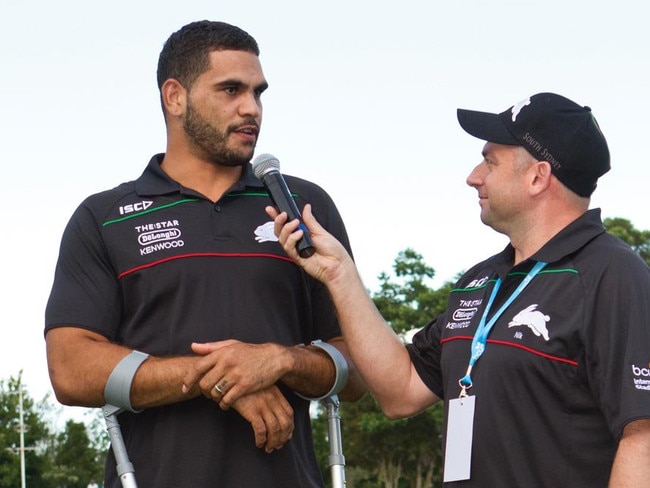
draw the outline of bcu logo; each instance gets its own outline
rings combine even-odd
[[[639,367],[632,363],[632,371],[634,376],[633,381],[634,387],[638,390],[650,391],[650,362],[647,367]]]
[[[650,378],[650,364],[648,365],[649,367],[647,368],[639,367],[633,364],[632,367],[633,375],[638,376]]]

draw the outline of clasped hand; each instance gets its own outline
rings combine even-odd
[[[192,350],[201,357],[194,364],[183,380],[183,392],[187,393],[196,388],[207,398],[217,402],[222,409],[226,410],[232,407],[250,423],[254,431],[256,446],[263,447],[269,452],[280,448],[291,438],[294,428],[292,407],[279,389],[275,384],[284,372],[282,347],[274,344],[249,344],[234,340],[228,340],[212,343],[192,343]]]

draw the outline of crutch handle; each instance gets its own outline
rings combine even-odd
[[[119,423],[117,416],[124,409],[111,405],[107,404],[102,408],[109,436],[111,441],[111,445],[116,461],[116,469],[123,488],[137,488],[134,472],[134,466],[129,460]]]

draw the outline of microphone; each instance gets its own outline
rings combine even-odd
[[[280,164],[278,159],[272,155],[268,154],[261,154],[255,158],[252,164],[253,170],[256,177],[261,180],[264,185],[267,189],[276,208],[281,212],[286,212],[290,221],[300,219],[300,224],[299,228],[303,231],[303,236],[298,242],[296,246],[299,255],[304,258],[310,257],[314,254],[315,250],[308,230],[302,222],[301,215],[280,171]]]

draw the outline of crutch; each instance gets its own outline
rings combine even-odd
[[[102,409],[111,443],[111,447],[113,451],[116,461],[116,468],[123,488],[137,488],[133,465],[129,460],[128,456],[117,417],[124,409],[112,405],[106,404]]]
[[[148,355],[138,351],[133,351],[115,366],[107,382],[104,393],[105,399],[110,402],[103,407],[103,413],[111,442],[111,446],[116,460],[116,468],[123,488],[137,488],[134,466],[129,460],[119,423],[117,415],[125,410],[137,412],[130,404],[130,388],[135,373],[142,362],[147,359]],[[326,407],[328,414],[329,463],[331,471],[333,488],[344,488],[346,484],[345,475],[345,459],[343,454],[341,429],[339,409],[340,405],[337,393],[346,385],[348,377],[348,367],[347,362],[343,356],[335,347],[320,341],[313,341],[313,345],[325,351],[333,360],[336,370],[335,383],[327,394],[323,397],[309,400],[320,400]],[[114,402],[120,406],[113,405]]]
[[[132,351],[117,364],[108,378],[104,391],[104,397],[107,403],[102,408],[103,415],[105,420],[114,456],[116,460],[116,469],[123,488],[137,488],[133,465],[129,459],[117,416],[120,412],[127,410],[138,413],[132,406],[130,400],[131,383],[139,366],[148,358],[148,354],[137,351]]]
[[[328,435],[330,455],[328,459],[332,481],[332,488],[345,488],[346,484],[345,473],[345,458],[343,454],[341,429],[339,409],[340,403],[337,395],[333,395],[321,401],[327,410],[328,424]],[[129,460],[117,417],[124,409],[107,404],[102,409],[116,462],[116,469],[123,488],[137,488],[134,466]]]
[[[343,454],[342,441],[342,434],[339,410],[340,404],[338,395],[331,395],[320,402],[327,408],[328,428],[328,437],[330,454],[328,459],[332,480],[332,488],[344,488],[346,485],[345,472],[345,458]]]
[[[347,383],[349,372],[347,361],[340,351],[328,343],[317,340],[310,345],[320,348],[329,355],[334,364],[336,372],[335,381],[330,391],[320,398],[312,398],[309,400],[320,401],[327,411],[328,423],[328,438],[330,454],[328,460],[332,478],[332,488],[343,488],[346,486],[345,473],[345,460],[342,447],[342,434],[339,410],[340,405],[338,394]]]

